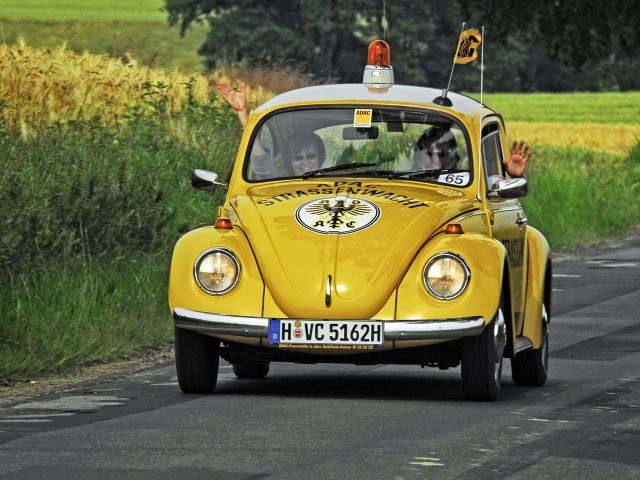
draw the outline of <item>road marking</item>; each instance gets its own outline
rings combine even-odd
[[[439,458],[427,457],[415,457],[412,459],[416,461],[412,461],[408,463],[412,465],[429,466],[444,466],[443,462],[439,464],[440,460]]]
[[[638,267],[638,262],[618,262],[610,260],[596,260],[592,261],[588,261],[585,263],[595,265],[606,268],[633,268]]]
[[[578,278],[582,277],[582,275],[576,274],[561,274],[557,273],[552,275],[555,278]]]
[[[26,419],[22,420],[16,419],[0,419],[0,423],[45,423],[53,421],[50,419]]]
[[[62,397],[54,400],[30,402],[13,406],[12,408],[16,410],[30,409],[47,410],[58,410],[67,411],[71,410],[75,411],[80,410],[95,410],[107,406],[116,406],[125,404],[128,398],[120,398],[113,396],[101,396],[87,395],[85,396],[76,396]]]
[[[530,421],[543,422],[547,422],[552,423],[550,422],[561,423],[569,423],[569,421],[567,420],[555,420],[540,418],[533,417],[529,417],[528,420]]]
[[[150,386],[176,386],[180,384],[177,382],[167,382],[165,383],[158,383],[150,384]]]
[[[560,291],[558,292],[562,291],[566,291],[565,289],[557,288],[553,288],[552,291]]]
[[[43,418],[56,417],[73,416],[75,413],[68,412],[66,413],[59,413],[37,414],[13,415],[2,417],[8,419],[30,419]]]

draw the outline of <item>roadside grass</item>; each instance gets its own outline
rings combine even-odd
[[[0,309],[3,313],[0,329],[0,382],[29,379],[40,374],[75,365],[98,361],[102,362],[141,352],[146,348],[166,343],[171,336],[173,329],[166,303],[167,271],[168,255],[138,255],[116,258],[105,255],[90,260],[78,259],[60,264],[52,259],[27,273],[5,278],[0,296]]]
[[[240,132],[237,119],[213,108],[202,107],[173,115],[154,118],[138,117],[128,124],[108,130],[95,123],[78,123],[50,128],[33,138],[23,138],[14,132],[0,131],[0,175],[0,309],[0,383],[28,379],[35,375],[93,361],[104,361],[139,351],[147,346],[165,343],[172,334],[166,300],[166,288],[171,248],[180,234],[213,221],[224,192],[220,190],[213,195],[195,191],[188,185],[193,168],[205,168],[220,172],[223,180],[234,159]]]
[[[541,230],[549,241],[553,249],[586,245],[610,237],[620,236],[640,223],[640,206],[637,201],[640,196],[640,143],[636,143],[628,155],[623,155],[576,148],[545,146],[536,146],[536,161],[531,163],[528,173],[530,192],[523,202],[531,225]]]

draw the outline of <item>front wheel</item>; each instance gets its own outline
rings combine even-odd
[[[184,393],[211,393],[215,388],[217,382],[219,359],[219,340],[197,332],[175,327],[175,347],[176,367],[179,386]]]
[[[542,310],[542,338],[540,348],[525,351],[511,359],[512,379],[517,385],[526,386],[541,386],[546,383],[548,371],[548,343],[549,339],[548,326],[548,317],[545,305],[543,303]]]
[[[462,382],[464,395],[468,400],[491,401],[496,399],[500,390],[503,356],[506,343],[506,326],[504,316],[503,303],[502,298],[497,313],[491,323],[485,327],[481,335],[467,338],[463,347],[462,356]]]

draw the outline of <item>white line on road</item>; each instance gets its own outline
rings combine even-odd
[[[574,274],[562,274],[556,273],[558,274],[553,274],[553,277],[556,278],[580,278],[581,276],[582,275]]]
[[[64,411],[73,410],[95,410],[107,406],[124,405],[128,398],[120,398],[113,396],[101,396],[87,395],[85,396],[72,396],[59,398],[54,400],[30,402],[13,406],[12,408],[16,410],[30,409],[47,410],[60,410]]]
[[[6,416],[2,418],[9,419],[35,419],[40,418],[59,417],[72,416],[76,414],[69,412],[64,413],[58,413],[36,414],[13,415]]]
[[[50,419],[25,419],[21,420],[15,419],[0,419],[0,423],[45,423],[53,421]]]

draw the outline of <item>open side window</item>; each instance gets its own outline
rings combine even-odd
[[[482,155],[484,164],[486,185],[488,190],[491,191],[498,180],[504,179],[505,175],[503,163],[504,159],[504,154],[502,146],[502,140],[497,122],[485,126],[482,131]]]

